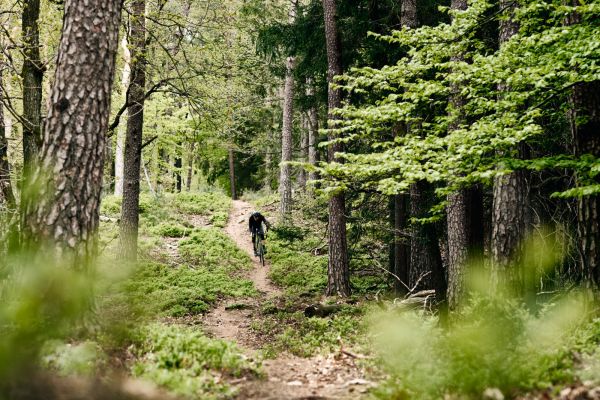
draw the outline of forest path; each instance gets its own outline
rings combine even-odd
[[[354,364],[354,360],[343,355],[335,354],[303,358],[281,353],[277,358],[263,361],[263,369],[266,375],[265,379],[242,379],[234,383],[239,389],[238,399],[346,399],[360,397],[359,393],[364,392],[370,383],[364,379],[364,372]],[[203,324],[206,330],[216,337],[236,342],[250,358],[255,358],[260,350],[261,339],[251,330],[250,325],[254,322],[260,323],[259,307],[265,300],[284,294],[268,278],[269,265],[262,266],[254,255],[248,227],[248,217],[253,208],[251,204],[238,200],[234,200],[228,223],[224,230],[234,240],[237,245],[251,256],[254,269],[247,274],[261,294],[255,299],[233,299],[221,303],[203,318]],[[244,304],[243,309],[230,309],[234,305]]]

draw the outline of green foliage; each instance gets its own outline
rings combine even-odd
[[[226,224],[231,203],[231,199],[221,192],[213,191],[212,192],[192,193],[183,192],[174,195],[173,200],[174,205],[180,212],[188,214],[196,214],[210,217],[210,222],[217,227],[222,227]]]
[[[423,180],[437,184],[440,199],[458,188],[481,182],[488,184],[496,177],[515,170],[516,144],[563,143],[564,130],[554,128],[565,125],[564,118],[570,90],[576,84],[600,80],[597,31],[598,5],[569,6],[557,1],[527,1],[519,3],[515,18],[521,25],[520,31],[497,49],[481,36],[494,19],[507,18],[506,12],[495,12],[496,3],[476,0],[464,11],[451,11],[452,21],[414,29],[404,28],[389,35],[373,37],[408,50],[408,54],[396,63],[379,68],[365,67],[356,69],[339,82],[347,91],[364,101],[350,103],[338,112],[341,117],[332,131],[342,136],[342,141],[353,144],[344,158],[348,162],[327,164],[321,171],[327,191],[331,192],[357,186],[387,194],[405,193],[411,184]],[[587,178],[593,175],[596,163],[594,156],[570,160],[578,175],[584,178],[585,189],[565,192],[568,196],[588,195],[600,189]],[[566,26],[564,16],[575,12],[582,18],[577,22]],[[565,165],[548,158],[545,166],[558,169]],[[389,133],[401,125],[410,126],[410,131],[403,130],[395,137]],[[541,162],[531,168],[541,168]]]
[[[153,263],[142,265],[135,272],[127,285],[127,289],[135,307],[145,313],[176,317],[206,312],[217,299],[225,296],[238,297],[253,296],[256,292],[251,281],[232,277],[229,269],[218,264],[211,264],[206,262],[193,268],[183,265],[175,268],[161,264]]]
[[[324,291],[327,281],[327,256],[314,256],[311,251],[317,243],[315,239],[301,241],[293,239],[302,236],[297,228],[286,228],[278,227],[268,236],[266,241],[267,251],[267,258],[271,264],[270,277],[274,282],[293,292],[302,292],[311,293]]]
[[[428,318],[413,312],[378,315],[373,319],[380,321],[373,326],[373,332],[378,335],[378,348],[387,372],[392,373],[392,378],[378,390],[378,398],[399,398],[439,399],[446,393],[464,394],[470,398],[480,398],[485,388],[497,388],[506,394],[511,394],[518,390],[543,388],[573,378],[567,350],[576,326],[581,322],[582,303],[576,299],[567,299],[549,308],[537,316],[530,313],[517,302],[502,298],[474,298],[458,320],[454,321],[448,330],[440,329],[435,318]]]
[[[5,391],[5,385],[13,379],[21,379],[25,373],[38,364],[43,345],[48,340],[63,340],[74,332],[74,328],[89,310],[92,304],[93,282],[85,268],[75,270],[64,265],[56,259],[56,253],[51,249],[40,248],[35,254],[25,252],[7,255],[0,258],[0,393]]]
[[[191,234],[193,227],[188,223],[186,224],[175,221],[176,222],[163,222],[151,228],[150,232],[157,235],[165,237],[170,237],[174,238],[187,236]]]
[[[234,273],[243,271],[251,267],[251,261],[248,255],[243,251],[226,235],[220,229],[214,228],[196,229],[190,237],[181,241],[179,245],[179,251],[181,255],[186,261],[195,265],[201,265],[209,267],[216,266],[226,271]]]
[[[48,341],[42,350],[42,362],[45,367],[56,371],[62,375],[77,375],[92,376],[97,373],[100,366],[106,363],[106,356],[97,343],[90,341],[85,341],[81,343],[66,343],[55,341]]]
[[[307,318],[302,311],[279,311],[274,314],[270,313],[269,306],[263,307],[263,312],[270,314],[261,320],[253,323],[252,329],[270,339],[265,351],[267,355],[274,356],[281,352],[287,352],[302,357],[309,357],[319,353],[325,353],[339,349],[341,339],[345,345],[363,345],[365,336],[365,326],[362,320],[364,309],[350,306],[342,307],[341,311],[332,316],[325,318]]]
[[[137,358],[131,369],[134,376],[149,380],[187,398],[204,398],[208,399],[230,397],[234,394],[233,390],[221,381],[224,376],[238,377],[248,375],[257,376],[260,372],[258,364],[249,360],[231,343],[225,341],[209,339],[196,328],[175,325],[153,324],[143,328],[134,347],[133,352]]]

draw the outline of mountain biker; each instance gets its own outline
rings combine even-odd
[[[267,220],[261,213],[257,211],[253,211],[249,219],[249,230],[252,234],[252,240],[255,257],[257,254],[258,256],[256,246],[255,240],[257,232],[264,241],[265,236],[265,232],[263,230],[263,222],[267,229],[270,229],[271,225]],[[266,252],[266,248],[264,248],[265,254]]]

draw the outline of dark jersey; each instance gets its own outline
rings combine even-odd
[[[270,226],[269,222],[266,219],[262,214],[258,213],[252,215],[249,219],[249,230],[252,232],[258,231],[262,231],[262,223],[263,223],[268,227]],[[257,218],[254,217],[259,217]]]

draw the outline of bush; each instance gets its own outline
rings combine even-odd
[[[202,313],[207,311],[218,298],[227,296],[240,297],[256,295],[256,291],[251,281],[243,279],[233,279],[225,269],[213,264],[202,265],[192,268],[184,265],[174,268],[159,263],[149,263],[138,268],[127,285],[127,291],[131,293],[134,306],[139,309],[151,314],[156,313],[160,315],[177,317]]]
[[[259,365],[250,361],[231,343],[221,340],[210,339],[203,335],[200,331],[193,328],[174,325],[153,324],[141,330],[139,339],[135,345],[133,351],[137,358],[131,369],[134,376],[150,380],[180,395],[192,398],[218,398],[233,396],[233,390],[222,382],[221,375],[239,377],[245,375],[259,375]]]
[[[181,212],[185,213],[203,215],[209,216],[214,214],[215,212],[228,213],[231,206],[231,199],[224,194],[219,192],[191,193],[187,192],[183,192],[175,195],[173,199],[174,204]]]
[[[179,222],[161,222],[160,224],[153,227],[150,230],[151,233],[157,235],[165,237],[170,237],[174,238],[188,236],[192,233],[193,227],[188,224],[184,224]]]
[[[460,394],[469,398],[480,398],[486,388],[496,388],[512,397],[518,390],[544,388],[554,383],[572,380],[573,372],[567,360],[569,344],[574,330],[580,321],[582,308],[578,301],[567,299],[535,317],[518,302],[505,298],[476,297],[449,329],[445,330],[439,327],[436,319],[411,312],[405,312],[398,315],[386,314],[376,316],[373,332],[377,334],[379,352],[386,370],[392,378],[376,392],[377,397],[385,399],[409,398],[428,399],[444,398],[444,394]]]
[[[251,261],[249,256],[243,251],[226,235],[220,229],[214,228],[208,228],[195,230],[190,237],[181,241],[179,245],[179,252],[186,262],[196,265],[202,265],[212,269],[217,266],[229,272],[235,272],[251,268]]]
[[[254,325],[253,329],[263,335],[273,335],[271,342],[268,349],[268,353],[288,352],[301,357],[309,357],[319,353],[332,351],[339,348],[340,344],[339,340],[343,338],[344,344],[356,344],[363,336],[364,331],[360,316],[362,311],[358,309],[347,308],[349,309],[327,318],[307,318],[301,311],[290,313],[281,312],[274,316],[267,318],[260,323]]]
[[[321,291],[326,287],[327,281],[327,256],[314,256],[308,252],[314,244],[308,240],[302,241],[288,241],[290,229],[283,231],[277,227],[269,236],[267,240],[267,246],[268,250],[267,257],[271,263],[270,278],[276,283],[294,292],[316,292]],[[279,235],[285,235],[283,238]]]

